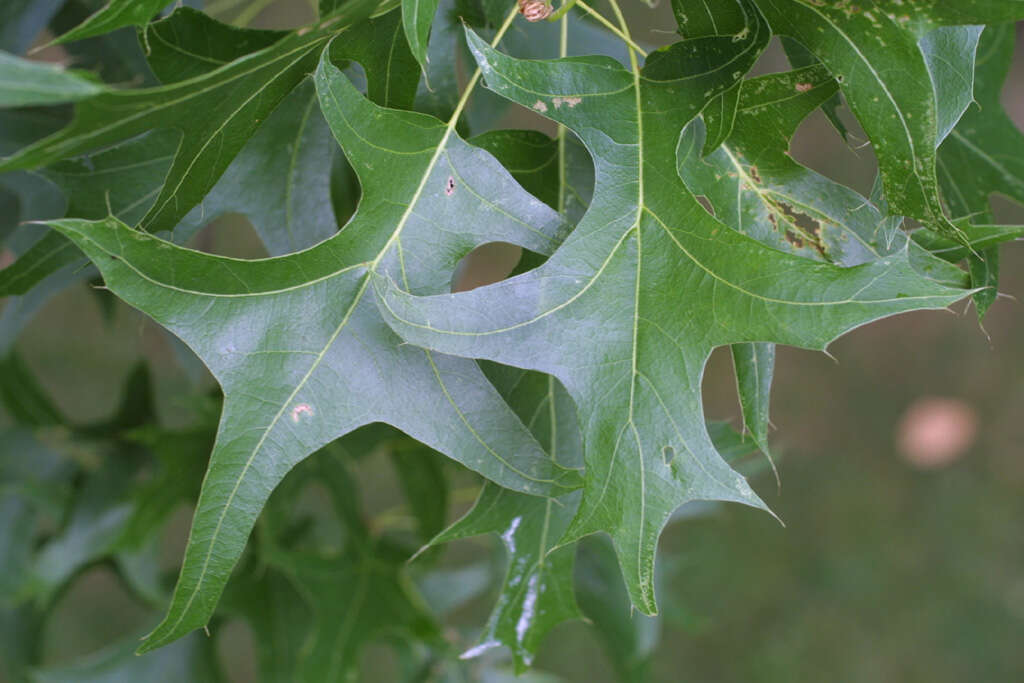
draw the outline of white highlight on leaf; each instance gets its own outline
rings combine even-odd
[[[488,640],[466,651],[459,656],[460,659],[465,660],[477,657],[489,650],[500,645],[499,641],[493,640]]]
[[[539,574],[535,573],[530,577],[524,599],[521,613],[515,627],[517,640],[518,644],[522,645],[527,631],[534,619],[539,592],[538,588]]]
[[[501,534],[501,538],[507,547],[510,554],[515,554],[515,548],[514,535],[522,520],[522,515],[515,517],[510,524],[509,528],[505,532]]]

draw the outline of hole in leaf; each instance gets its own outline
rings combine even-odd
[[[714,207],[706,195],[697,195],[696,198],[701,205],[710,215],[714,217],[716,215]]]
[[[494,242],[481,245],[461,259],[455,270],[452,282],[452,292],[466,291],[497,282],[507,278],[517,266],[523,253],[521,248],[512,244],[501,242]]]
[[[136,635],[150,623],[151,612],[131,596],[113,570],[106,567],[98,566],[81,574],[61,596],[48,617],[42,639],[42,664],[54,665],[70,661],[103,648],[124,638]]]
[[[710,420],[728,420],[736,424],[740,423],[740,411],[730,347],[718,347],[712,353],[705,367],[701,388],[705,417]]]
[[[748,78],[774,73],[786,72],[792,68],[783,48],[780,38],[778,35],[772,37],[767,47],[747,75]]]
[[[662,450],[662,454],[664,462],[666,466],[671,466],[676,454],[674,449],[671,445],[666,445]]]
[[[865,196],[869,196],[878,168],[873,150],[869,144],[865,144],[866,136],[854,117],[844,107],[839,109],[839,115],[849,132],[849,145],[845,142],[820,109],[816,110],[801,123],[791,141],[790,154],[797,162],[839,183],[849,186]]]
[[[210,254],[242,259],[257,259],[267,257],[268,253],[261,239],[248,218],[240,214],[233,213],[221,216],[204,227],[186,243],[187,247]]]

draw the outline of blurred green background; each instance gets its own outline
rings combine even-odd
[[[1024,681],[1024,317],[1024,247],[1012,243],[1003,249],[1003,298],[994,305],[981,331],[971,308],[904,315],[853,332],[831,347],[831,355],[780,349],[773,399],[774,440],[782,491],[767,470],[753,484],[786,524],[785,529],[765,514],[737,506],[717,506],[671,525],[661,541],[661,621],[637,630],[655,648],[648,672],[654,681],[916,681]],[[102,418],[115,410],[123,380],[140,357],[149,364],[155,379],[161,416],[168,425],[186,422],[197,390],[211,381],[184,374],[167,339],[144,316],[83,284],[56,296],[26,329],[16,347],[69,416],[82,421]],[[47,629],[47,663],[64,663],[147,628],[150,616],[104,567],[84,573],[64,596]],[[617,681],[605,640],[587,623],[563,623],[548,637],[535,665],[568,681]],[[870,148],[846,148],[819,113],[800,128],[793,155],[808,165],[867,193],[874,171]],[[913,452],[906,432],[920,426],[908,411],[935,397],[949,399],[976,429],[945,437],[964,443],[934,460]],[[708,417],[738,419],[735,391],[728,357],[716,353],[704,379]],[[207,230],[198,241],[210,251],[254,256],[262,253],[244,219],[230,218]],[[230,624],[217,646],[234,681],[256,680],[252,641],[243,623]],[[273,2],[255,16],[254,26],[298,25],[310,16],[307,2]],[[1019,126],[1024,127],[1024,33],[1020,33],[1016,63],[1003,101]],[[161,560],[170,569],[180,561],[191,511],[181,508],[162,543]],[[485,593],[446,617],[446,626],[468,630],[482,626],[494,595]],[[499,550],[497,538],[462,540],[449,549],[445,561],[453,565]],[[655,28],[671,27],[667,3],[653,11],[637,4],[632,21]],[[394,496],[393,481],[363,486],[368,507],[380,509]],[[1004,222],[1024,222],[1021,208],[1000,203],[997,216]],[[364,484],[383,469],[371,459],[360,467]],[[762,70],[782,69],[777,49],[765,57]],[[667,41],[665,34],[637,31],[653,44]],[[376,680],[390,680],[386,662],[380,661]],[[453,504],[452,517],[469,502],[465,495]],[[484,259],[483,271],[502,268]],[[366,658],[387,656],[373,649]]]

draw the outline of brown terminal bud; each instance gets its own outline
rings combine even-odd
[[[519,0],[519,10],[526,20],[532,22],[536,22],[546,19],[552,12],[552,8],[550,4],[541,0]]]

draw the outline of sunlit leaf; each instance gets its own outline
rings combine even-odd
[[[529,63],[502,55],[470,36],[490,88],[519,103],[539,109],[578,133],[594,159],[597,179],[593,202],[578,227],[543,266],[507,281],[448,297],[416,297],[405,293],[383,275],[375,279],[388,323],[409,341],[427,348],[543,371],[558,377],[576,402],[585,431],[586,467],[583,501],[562,542],[601,530],[611,533],[633,602],[644,613],[656,612],[653,591],[654,550],[660,531],[675,508],[688,500],[715,499],[765,506],[746,482],[719,457],[704,427],[699,380],[712,348],[737,342],[770,341],[819,349],[844,332],[868,321],[903,311],[946,306],[966,294],[919,277],[901,252],[855,268],[837,268],[773,250],[724,226],[708,214],[677,176],[674,146],[684,125],[715,95],[734,84],[716,65],[735,62],[745,43],[722,38],[717,52],[702,38],[699,65],[688,61],[693,47],[687,40],[652,56],[642,72],[630,72],[611,60],[588,58]]]

